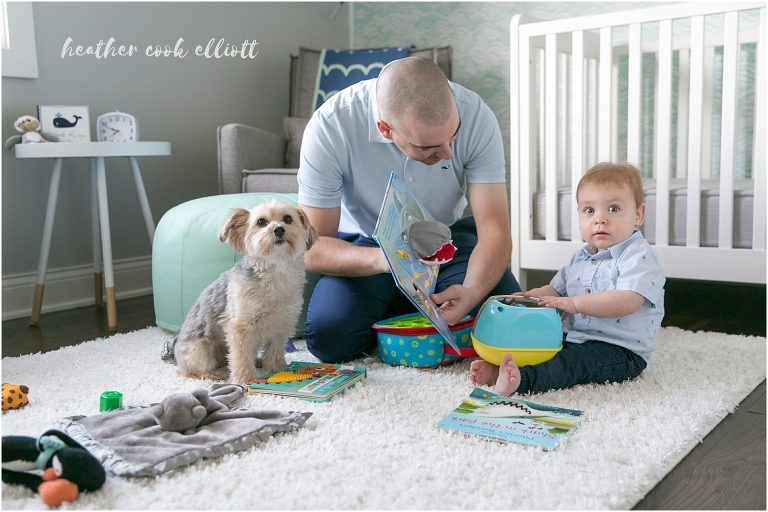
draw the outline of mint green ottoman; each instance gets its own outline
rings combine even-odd
[[[179,330],[188,312],[204,288],[217,279],[222,272],[232,267],[242,256],[228,244],[219,241],[218,234],[232,209],[241,207],[248,209],[273,199],[282,200],[297,206],[297,194],[281,193],[241,193],[204,197],[188,201],[168,210],[159,221],[154,236],[152,252],[152,276],[156,325],[173,333]],[[307,273],[308,284],[305,288],[303,309],[295,332],[298,337],[303,336],[307,304],[319,276]]]

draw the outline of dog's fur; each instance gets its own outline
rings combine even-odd
[[[220,241],[230,243],[236,251],[245,255],[232,269],[226,271],[203,291],[191,309],[177,336],[164,350],[163,360],[175,360],[184,375],[194,377],[200,377],[228,364],[230,382],[245,385],[260,374],[272,371],[286,364],[285,357],[285,343],[294,332],[303,302],[303,290],[306,280],[303,255],[319,238],[302,208],[274,200],[249,210],[240,208],[232,211],[219,235]]]

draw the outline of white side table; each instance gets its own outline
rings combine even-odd
[[[43,238],[30,324],[34,325],[39,322],[53,226],[63,158],[89,158],[90,162],[95,300],[97,305],[102,305],[102,284],[105,290],[107,303],[108,323],[110,329],[114,330],[117,324],[112,256],[104,157],[125,157],[129,158],[145,221],[151,243],[154,235],[154,224],[136,157],[143,156],[166,156],[171,154],[171,142],[86,142],[84,143],[45,143],[17,144],[14,148],[16,158],[54,158],[54,163],[43,233]],[[103,253],[103,275],[102,272],[102,251]]]

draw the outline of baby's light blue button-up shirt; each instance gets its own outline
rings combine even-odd
[[[656,346],[664,312],[664,290],[665,278],[654,251],[639,231],[635,231],[628,239],[601,252],[588,244],[571,258],[570,262],[557,273],[550,283],[562,296],[572,297],[586,293],[597,293],[612,290],[630,290],[642,295],[646,300],[637,312],[621,318],[601,318],[580,314],[568,316],[563,322],[568,342],[581,343],[588,340],[603,341],[624,347],[636,353],[648,361]]]

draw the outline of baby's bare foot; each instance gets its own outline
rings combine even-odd
[[[520,385],[521,375],[518,366],[515,364],[511,353],[505,353],[498,372],[498,378],[496,382],[495,391],[498,394],[504,396],[508,396],[514,393]]]
[[[499,367],[496,366],[481,359],[479,359],[472,362],[470,366],[470,380],[473,384],[480,385],[492,385],[497,381],[499,373]]]

